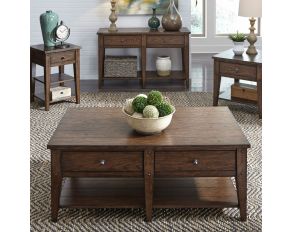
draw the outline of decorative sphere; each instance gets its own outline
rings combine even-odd
[[[124,104],[124,109],[127,114],[132,115],[134,113],[134,109],[133,108],[132,103],[134,99],[126,99],[125,106]]]
[[[172,113],[174,109],[174,107],[173,107],[168,103],[163,102],[162,104],[161,102],[161,104],[157,106],[157,108],[159,112],[159,117],[163,117],[168,115]]]
[[[147,105],[147,98],[146,98],[142,96],[139,96],[135,97],[132,103],[133,108],[135,112],[140,113],[142,114],[144,109]]]
[[[163,100],[163,96],[162,96],[161,92],[152,90],[148,95],[147,101],[148,105],[150,105],[157,106],[161,104]]]
[[[139,94],[135,97],[143,97],[147,99],[147,95],[143,94]]]
[[[132,117],[137,118],[143,118],[143,114],[135,112],[132,116]]]
[[[143,111],[143,114],[144,118],[157,118],[159,117],[159,113],[158,109],[154,106],[153,105],[149,105],[145,107]]]

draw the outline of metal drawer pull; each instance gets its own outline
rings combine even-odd
[[[61,56],[61,60],[64,60],[65,59],[64,55],[62,58]]]
[[[106,160],[105,162],[105,160],[100,160],[100,164],[103,165],[105,165]]]
[[[198,163],[199,163],[197,159],[195,160],[193,160],[193,165],[198,165]]]

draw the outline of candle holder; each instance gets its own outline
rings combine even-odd
[[[109,17],[110,22],[111,22],[110,26],[108,30],[110,32],[116,32],[118,31],[117,27],[115,23],[117,21],[117,17],[115,13],[116,9],[115,7],[116,3],[116,0],[111,0],[111,13]]]

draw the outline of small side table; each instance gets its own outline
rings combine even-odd
[[[218,106],[218,101],[220,89],[221,77],[222,76],[234,78],[235,83],[240,81],[240,79],[244,80],[257,82],[257,92],[258,98],[257,103],[258,107],[259,117],[262,118],[262,57],[260,49],[257,55],[253,56],[248,55],[244,52],[243,56],[235,56],[232,49],[220,53],[213,56],[214,62],[214,81],[213,102],[213,106]]]
[[[45,110],[48,111],[49,109],[49,104],[54,101],[50,101],[50,88],[52,84],[63,86],[65,82],[74,81],[75,83],[75,92],[76,104],[80,104],[80,51],[81,47],[73,44],[68,44],[71,46],[67,48],[46,47],[42,44],[38,45],[34,45],[30,47],[30,74],[31,96],[31,102],[33,102],[35,97],[45,102]],[[74,73],[74,77],[71,76],[64,73],[64,65],[68,64],[73,64]],[[44,93],[35,93],[35,80],[43,84],[44,84]],[[36,64],[42,66],[44,69],[44,76],[40,76],[36,77]],[[51,68],[56,66],[60,67],[59,68],[59,73],[51,74]]]

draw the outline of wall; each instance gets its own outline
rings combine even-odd
[[[97,54],[97,37],[96,33],[100,27],[108,27],[110,22],[109,23],[108,17],[110,13],[110,0],[85,0],[81,1],[63,0],[57,0],[43,1],[31,0],[30,8],[31,10],[30,16],[31,21],[30,26],[31,44],[38,44],[43,43],[42,38],[39,20],[39,16],[47,10],[52,10],[59,15],[59,19],[64,21],[71,29],[71,34],[67,42],[81,45],[81,79],[98,79]],[[179,54],[178,49],[148,49],[148,64],[147,69],[153,70],[155,67],[155,59],[157,55],[169,55],[172,57],[174,69],[181,69],[181,55]],[[117,27],[147,27],[147,23],[149,16],[119,16],[117,23]],[[179,2],[179,10],[183,19],[183,26],[190,28],[191,1],[181,0]],[[129,55],[139,55],[138,49],[128,49],[124,50],[116,49],[109,49],[106,54],[114,54],[118,55],[122,54]],[[66,67],[66,72],[72,75],[71,66]],[[37,71],[37,75],[42,74],[42,69],[38,68]]]

